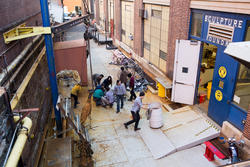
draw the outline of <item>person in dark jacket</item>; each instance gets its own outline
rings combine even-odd
[[[124,87],[127,88],[127,73],[124,68],[125,67],[121,67],[121,71],[119,81],[120,79],[121,83],[122,83],[126,86]]]
[[[128,76],[128,78],[130,78],[129,84],[130,90],[130,96],[129,101],[133,101],[131,100],[136,99],[136,95],[134,91],[134,82],[135,84],[134,75],[133,77],[131,73],[129,73]]]
[[[102,85],[106,90],[107,92],[110,84],[112,87],[112,78],[113,77],[109,76],[103,81]]]
[[[92,79],[94,83],[94,84],[96,88],[99,84],[100,86],[101,79],[105,76],[102,74],[93,74],[92,77]]]

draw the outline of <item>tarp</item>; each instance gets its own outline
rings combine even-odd
[[[226,48],[224,52],[240,62],[248,67],[250,67],[250,55],[249,57],[250,49],[250,42],[232,42],[234,43],[229,43],[229,44]]]

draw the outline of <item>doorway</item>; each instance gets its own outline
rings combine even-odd
[[[207,43],[203,42],[203,49],[201,53],[202,55],[200,63],[200,71],[198,89],[197,98],[199,106],[203,111],[208,112],[208,109],[211,91],[212,86],[213,76],[216,58],[217,52],[217,46]]]

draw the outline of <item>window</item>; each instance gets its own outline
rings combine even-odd
[[[144,41],[144,48],[150,51],[150,44]]]
[[[123,28],[121,31],[122,35],[125,35],[126,33],[126,32]]]
[[[158,56],[164,60],[168,59],[167,58],[167,53],[164,52],[160,50],[160,56]]]
[[[245,42],[246,41],[250,41],[250,21],[247,21],[246,30]]]
[[[152,8],[152,17],[156,17],[161,19],[162,17],[162,11],[158,10],[153,10]]]
[[[127,11],[131,11],[131,6],[129,5],[125,5],[125,10]]]
[[[202,22],[202,14],[198,13],[192,13],[192,20],[191,25],[192,23],[191,28],[191,35],[199,37],[201,36]]]
[[[250,68],[246,67],[245,65],[241,64],[240,67],[239,71],[238,76],[237,82],[235,90],[234,99],[233,98],[234,103],[241,107],[242,108],[246,110],[248,110],[248,109],[250,102]]]

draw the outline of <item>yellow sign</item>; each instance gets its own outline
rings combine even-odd
[[[223,78],[225,78],[227,74],[227,71],[225,67],[223,66],[220,67],[218,72],[220,77]]]
[[[219,101],[221,101],[223,97],[223,95],[221,91],[220,90],[216,90],[215,94],[215,98]]]

